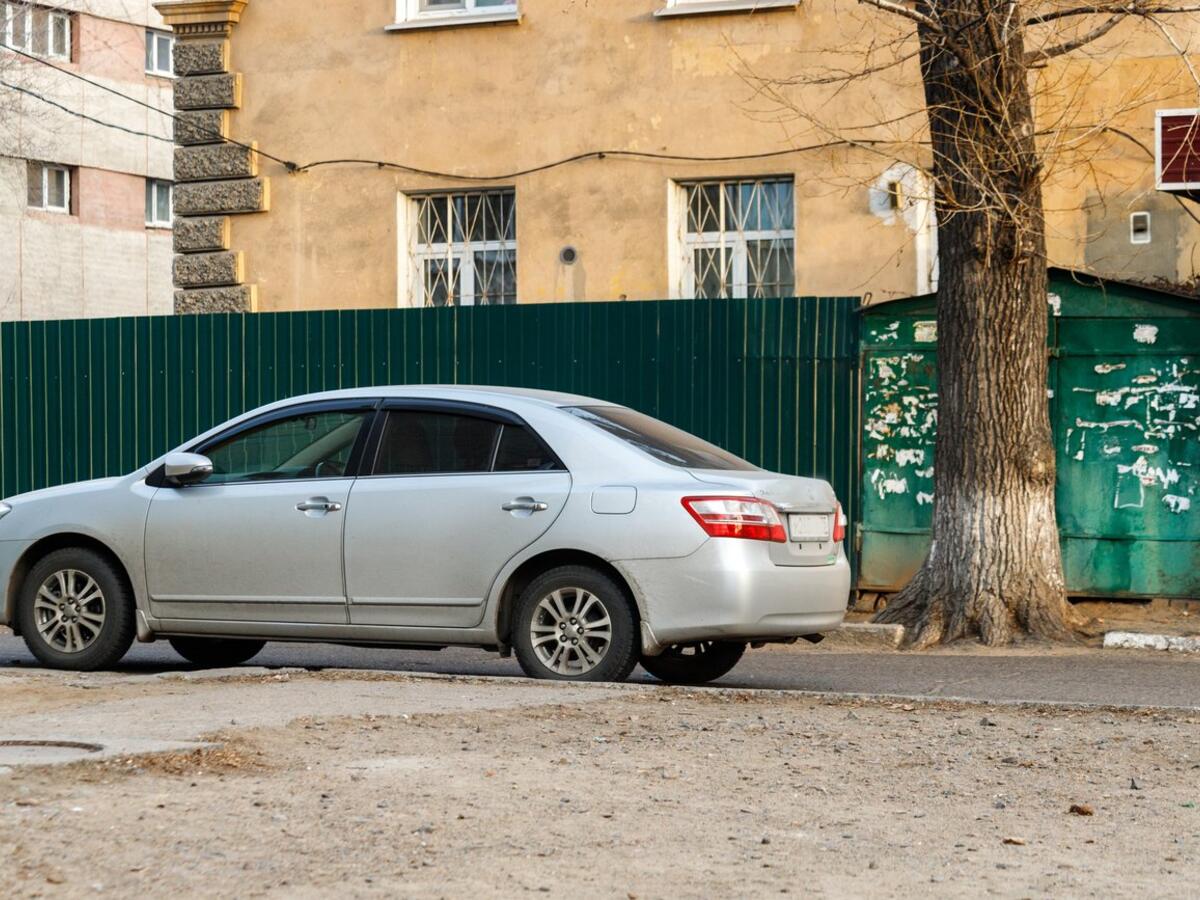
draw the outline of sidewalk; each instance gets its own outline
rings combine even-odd
[[[206,746],[159,754],[88,755],[72,765],[17,768],[0,780],[0,876],[10,896],[400,896],[703,897],[825,893],[834,896],[1189,895],[1194,889],[1194,861],[1200,853],[1200,758],[1195,747],[1199,714],[1073,710],[819,698],[798,693],[561,685],[520,681],[407,677],[375,672],[271,673],[247,668],[230,675],[69,675],[8,671],[0,675],[0,719],[5,729],[83,739],[203,742]]]

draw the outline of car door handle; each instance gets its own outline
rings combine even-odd
[[[547,503],[534,500],[530,498],[518,498],[503,505],[502,509],[509,512],[518,511],[523,511],[536,512],[545,511],[550,507]]]
[[[323,497],[313,497],[296,505],[296,510],[304,513],[317,511],[324,512],[334,512],[342,510],[342,504]]]

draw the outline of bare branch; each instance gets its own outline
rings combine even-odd
[[[857,71],[834,75],[813,77],[801,82],[794,81],[791,83],[800,83],[814,85],[835,84],[867,77],[901,65],[920,56],[920,50],[915,50],[884,63],[864,67]]]
[[[931,17],[905,6],[901,3],[890,0],[856,0],[861,4],[869,5],[908,19],[937,33],[943,33],[943,29],[940,23]]]
[[[1187,50],[1181,46],[1165,25],[1152,15],[1146,17],[1159,31],[1185,65],[1194,83],[1200,90],[1200,77],[1190,59]]]
[[[1054,58],[1074,51],[1098,39],[1114,29],[1119,24],[1129,17],[1130,13],[1121,12],[1112,16],[1099,25],[1077,37],[1059,44],[1027,52],[1025,59],[1027,65],[1034,66],[1043,64]]]
[[[1121,12],[1132,14],[1171,14],[1200,12],[1200,5],[1192,6],[1161,6],[1143,7],[1135,3],[1108,3],[1110,4],[1082,6],[1040,14],[1027,18],[1024,23],[1027,26],[1035,26],[1070,17],[1111,14]]]

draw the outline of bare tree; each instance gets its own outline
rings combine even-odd
[[[1053,62],[1069,54],[1091,53],[1110,60],[1121,53],[1120,30],[1135,22],[1166,41],[1177,58],[1179,79],[1194,98],[1200,81],[1188,58],[1188,42],[1170,25],[1200,6],[1139,0],[1017,2],[1013,0],[857,0],[869,17],[853,62],[848,51],[830,53],[790,80],[754,79],[757,89],[827,139],[840,138],[868,153],[907,154],[931,176],[939,230],[938,340],[939,396],[932,544],[927,559],[912,580],[876,618],[909,626],[912,645],[924,646],[974,635],[989,645],[1005,644],[1021,633],[1052,639],[1070,638],[1075,621],[1066,594],[1055,511],[1055,459],[1047,393],[1047,245],[1043,187],[1052,172],[1092,167],[1097,140],[1138,140],[1118,126],[1117,120],[1148,103],[1145,90],[1114,99],[1103,115],[1091,120],[1080,97],[1086,88],[1054,76]],[[831,97],[867,82],[893,81],[907,72],[920,75],[915,106],[852,128],[827,121]],[[809,93],[820,85],[831,91],[812,104],[797,100],[797,88]]]

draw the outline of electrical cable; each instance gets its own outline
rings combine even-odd
[[[504,181],[542,172],[585,160],[603,160],[610,157],[617,158],[662,161],[708,163],[751,161],[782,157],[794,154],[857,144],[879,145],[896,143],[892,141],[855,139],[831,141],[818,144],[750,154],[718,156],[700,156],[625,150],[598,150],[581,153],[530,168],[500,174],[468,175],[437,171],[384,160],[360,159],[355,158],[323,160],[296,166],[294,172],[304,172],[320,167],[338,165],[371,165],[381,168],[388,168],[441,179],[465,181]]]
[[[504,181],[550,170],[582,161],[615,158],[704,163],[750,161],[777,158],[799,153],[850,145],[887,145],[895,142],[875,140],[831,141],[819,144],[759,153],[719,156],[699,156],[623,150],[600,150],[584,152],[558,160],[514,172],[484,175],[466,175],[421,168],[391,161],[353,158],[321,160],[301,165],[258,148],[225,136],[214,130],[206,129],[205,133],[222,142],[243,148],[282,165],[290,173],[294,174],[322,167],[340,165],[371,165],[383,169],[394,169],[433,178],[470,182]],[[181,121],[180,116],[80,74],[56,65],[47,59],[14,47],[3,46],[8,50],[70,77],[176,121]],[[123,130],[129,129],[60,107],[65,111],[105,126]],[[55,102],[39,96],[38,98],[57,106]],[[6,84],[4,86],[28,92]]]
[[[97,118],[70,108],[56,101],[29,89],[0,80],[0,86],[30,97],[58,109],[63,112],[100,126],[124,132],[131,135],[157,140],[174,145],[174,139],[141,131]]]
[[[180,117],[173,113],[80,74],[58,66],[48,60],[36,55],[14,47],[3,45],[4,49],[31,60],[63,74],[176,121],[181,121]],[[205,133],[223,142],[243,148],[282,165],[291,173],[298,169],[295,163],[278,157],[252,146],[224,136],[212,129],[204,129]]]

